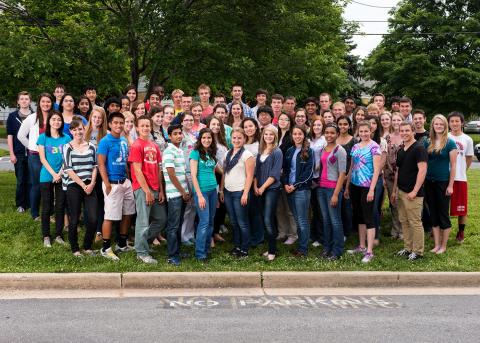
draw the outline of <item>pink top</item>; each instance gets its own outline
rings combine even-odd
[[[332,181],[327,179],[328,171],[328,163],[327,159],[330,154],[330,152],[323,151],[322,155],[321,156],[321,163],[322,169],[320,177],[320,187],[327,188],[335,188],[337,183],[337,181],[336,180]]]

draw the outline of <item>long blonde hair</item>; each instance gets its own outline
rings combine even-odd
[[[94,107],[91,112],[89,118],[89,120],[86,127],[85,139],[88,143],[90,141],[92,132],[95,128],[93,126],[92,120],[94,111],[95,112],[97,112],[101,115],[102,119],[102,123],[98,129],[97,140],[97,145],[103,137],[106,136],[107,132],[107,120],[106,113],[104,109],[100,107]]]
[[[430,142],[427,150],[429,154],[431,153],[440,154],[441,150],[444,149],[447,144],[448,138],[448,122],[446,118],[442,114],[438,114],[433,117],[430,125],[430,129],[429,138]],[[434,124],[435,120],[439,120],[443,122],[444,126],[444,130],[440,137],[440,141],[438,146],[436,145],[437,135],[434,129]]]
[[[267,144],[264,139],[264,134],[267,130],[273,133],[275,138],[273,143],[272,152],[278,145],[278,131],[276,127],[271,124],[270,124],[265,127],[264,127],[262,132],[261,135],[259,149],[259,154],[263,154],[266,148],[267,148]]]

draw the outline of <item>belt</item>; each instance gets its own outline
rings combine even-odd
[[[113,181],[111,180],[109,180],[109,183],[112,184],[123,184],[126,180],[126,178],[123,179]]]

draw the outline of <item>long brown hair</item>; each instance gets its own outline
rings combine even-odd
[[[304,135],[302,146],[300,154],[302,160],[306,161],[309,157],[309,152],[310,144],[308,139],[306,129],[301,126],[295,125],[293,129],[292,130],[292,142],[293,140],[293,131],[296,129],[301,130]]]
[[[441,150],[444,149],[447,144],[448,140],[448,122],[446,118],[442,114],[438,114],[433,117],[430,126],[429,140],[430,140],[427,150],[429,154],[433,153],[440,154]],[[440,137],[440,143],[437,148],[436,143],[437,138],[436,133],[434,130],[434,124],[435,120],[439,120],[443,122],[444,126],[444,130]]]
[[[42,111],[40,107],[40,103],[41,99],[45,97],[50,99],[51,101],[51,106],[49,112],[48,110],[47,118],[49,117],[53,110],[53,102],[54,104],[53,97],[48,93],[42,93],[38,98],[36,114],[36,121],[38,121],[39,127],[39,128],[43,129],[45,119]]]
[[[227,125],[234,127],[233,126],[234,119],[232,113],[232,109],[234,105],[239,105],[241,109],[241,114],[240,119],[243,120],[245,116],[243,107],[241,102],[239,101],[234,100],[231,104],[229,114],[228,112]]]
[[[89,120],[86,127],[85,140],[89,142],[91,138],[92,132],[95,128],[94,129],[92,121],[93,113],[97,112],[101,115],[102,119],[102,123],[100,127],[98,129],[97,140],[97,144],[99,143],[102,138],[106,136],[107,132],[107,120],[106,113],[104,109],[100,107],[94,107],[91,113],[90,112]]]
[[[207,121],[207,127],[210,128],[210,124],[212,120],[216,120],[219,122],[220,130],[218,134],[213,134],[217,142],[218,143],[226,147],[227,147],[226,136],[225,129],[224,125],[222,121],[219,117],[215,116],[210,116]]]
[[[201,159],[204,161],[207,161],[207,154],[208,154],[210,158],[217,162],[216,156],[217,150],[216,141],[213,132],[208,128],[204,128],[200,130],[198,138],[195,144],[195,148],[194,149],[198,151]],[[204,147],[201,142],[202,136],[206,134],[210,134],[212,138],[212,142],[210,146],[207,148]]]
[[[261,136],[259,148],[259,154],[263,154],[267,147],[267,144],[264,139],[264,134],[267,130],[273,133],[275,138],[273,143],[273,147],[272,152],[278,145],[278,131],[276,127],[271,124],[270,124],[263,128],[261,135]]]

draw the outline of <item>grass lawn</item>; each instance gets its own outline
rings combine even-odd
[[[310,257],[303,259],[297,259],[289,256],[289,249],[280,243],[280,253],[276,260],[267,264],[260,255],[266,247],[252,249],[248,258],[240,260],[230,257],[227,252],[231,249],[230,243],[218,244],[213,250],[212,259],[206,264],[200,264],[192,258],[185,259],[180,267],[176,268],[166,264],[166,245],[156,248],[152,255],[159,260],[159,264],[155,266],[146,265],[137,261],[134,251],[120,256],[120,262],[111,262],[100,256],[79,259],[72,256],[68,246],[53,245],[51,249],[44,249],[40,231],[40,223],[32,221],[29,214],[16,214],[14,207],[14,189],[15,179],[13,173],[3,172],[0,177],[0,272],[116,272],[139,271],[362,271],[480,271],[480,234],[479,191],[477,187],[470,186],[470,213],[467,226],[465,243],[461,245],[455,242],[456,224],[455,219],[447,253],[437,256],[427,252],[424,259],[411,263],[402,258],[395,257],[394,253],[403,247],[402,242],[387,237],[389,230],[388,224],[383,225],[383,236],[379,247],[375,249],[376,258],[368,265],[361,264],[359,256],[344,255],[340,261],[328,263],[318,258],[321,248],[310,248]],[[469,171],[470,185],[480,185],[480,170]],[[346,244],[347,249],[356,245],[356,237],[351,237]],[[433,247],[432,240],[426,237],[426,252]],[[384,210],[384,224],[389,221],[388,210]],[[193,248],[183,249],[193,254]]]
[[[5,149],[1,149],[0,147],[0,157],[9,156],[9,151]]]
[[[471,134],[468,134],[472,139],[474,142],[474,146],[479,143],[480,143],[480,134],[473,133],[469,133]]]
[[[4,126],[0,126],[0,138],[7,138],[6,129],[6,127]]]

